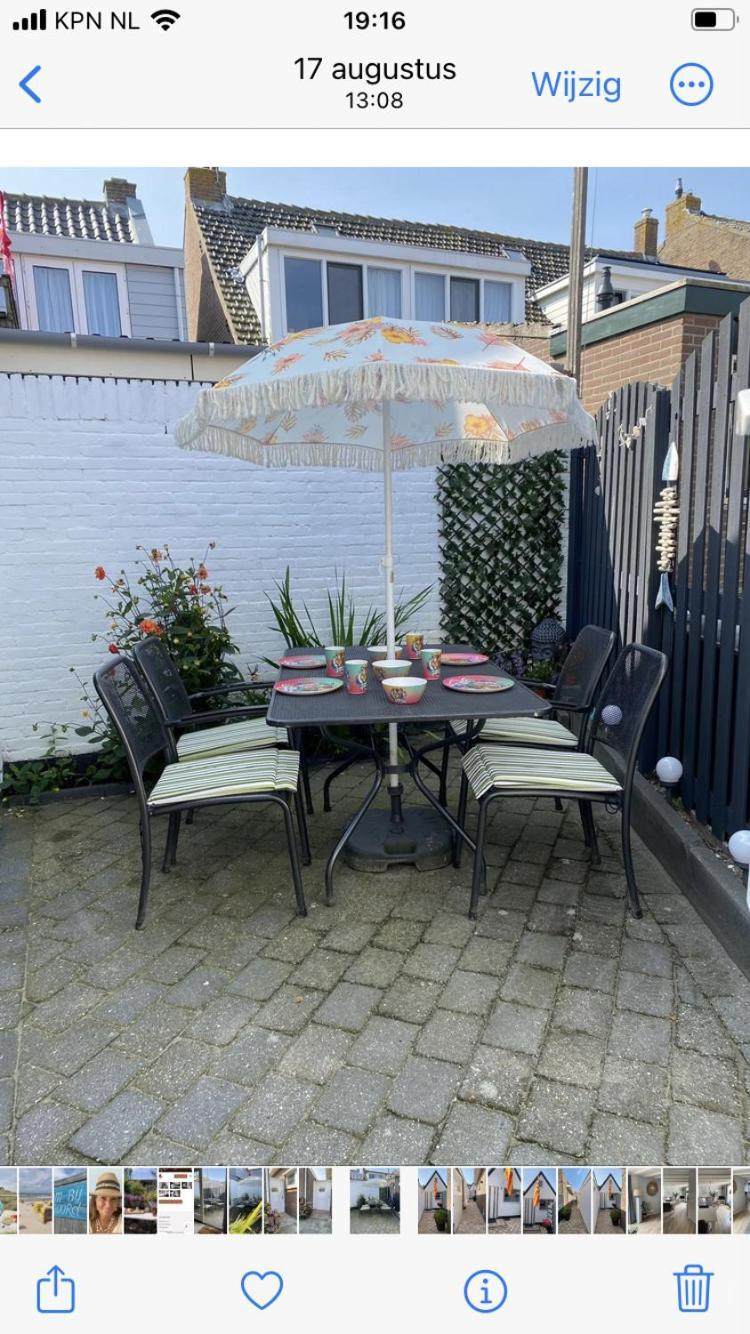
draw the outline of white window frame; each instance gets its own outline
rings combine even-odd
[[[421,264],[412,267],[411,294],[411,308],[415,313],[411,318],[416,318],[416,279],[418,274],[428,276],[443,276],[444,286],[443,320],[450,321],[450,279],[455,278],[479,281],[479,323],[485,322],[485,282],[502,283],[508,285],[510,289],[511,318],[509,323],[514,323],[517,289],[522,289],[522,299],[521,322],[525,319],[526,285],[525,278],[520,279],[514,275],[477,273],[453,268],[445,269],[441,267],[433,269]]]
[[[280,251],[280,263],[279,268],[281,293],[282,337],[288,335],[287,310],[286,258],[310,260],[319,264],[321,288],[321,303],[324,326],[330,326],[327,266],[331,263],[342,264],[359,267],[362,271],[363,318],[370,318],[368,274],[370,267],[377,269],[389,269],[399,273],[401,278],[401,318],[408,318],[407,310],[410,293],[406,281],[405,266],[401,263],[385,260],[375,257],[364,259],[343,253],[339,255],[334,252],[320,254],[284,249]]]
[[[369,302],[369,288],[368,277],[370,268],[394,271],[400,273],[400,296],[401,314],[399,318],[405,318],[408,295],[404,265],[393,261],[374,259],[363,262],[363,285],[365,318],[371,318]]]
[[[20,260],[24,278],[24,294],[28,328],[39,331],[39,320],[35,288],[34,269],[38,267],[62,269],[68,271],[73,312],[74,332],[79,335],[89,335],[83,278],[84,271],[99,274],[112,274],[116,276],[121,327],[121,336],[128,337],[132,335],[125,265],[94,260],[82,259],[71,260],[45,255],[23,255]]]

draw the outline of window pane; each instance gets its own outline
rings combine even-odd
[[[510,283],[490,281],[485,281],[484,288],[484,318],[487,323],[507,323],[511,321],[511,296],[512,288]]]
[[[363,319],[363,294],[362,269],[360,265],[329,263],[327,267],[328,291],[328,324],[344,323]]]
[[[452,277],[450,281],[450,319],[465,322],[479,322],[479,280]]]
[[[443,275],[436,274],[416,273],[415,278],[415,318],[421,320],[442,321],[445,317],[445,281]]]
[[[34,279],[38,318],[40,330],[51,332],[75,332],[69,271],[65,269],[34,266]]]
[[[383,316],[391,318],[400,318],[402,313],[401,288],[402,275],[399,270],[368,267],[368,315],[373,316]]]
[[[287,332],[294,332],[310,328],[320,327],[323,323],[321,272],[320,261],[303,259],[286,256],[285,261],[285,273]]]
[[[83,280],[87,325],[89,334],[114,337],[118,337],[122,335],[117,279],[115,275],[110,273],[83,272]]]

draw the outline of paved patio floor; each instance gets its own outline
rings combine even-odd
[[[310,916],[295,919],[285,848],[275,813],[227,808],[205,813],[181,835],[179,865],[166,877],[155,871],[147,928],[134,932],[139,860],[136,810],[133,798],[73,800],[1,816],[3,886],[0,892],[0,1162],[23,1163],[510,1163],[733,1163],[750,1162],[750,986],[651,855],[635,849],[646,914],[640,923],[627,916],[615,820],[601,818],[603,866],[590,869],[575,808],[558,814],[549,801],[506,801],[495,806],[488,849],[490,887],[476,924],[467,920],[469,869],[361,875],[341,865],[333,908],[323,905],[323,861],[368,777],[368,770],[353,770],[336,784],[333,813],[323,814],[319,778],[311,833],[315,862],[304,873]]]
[[[350,1234],[398,1234],[400,1230],[400,1220],[398,1215],[389,1210],[372,1210],[364,1211],[353,1208],[350,1212]]]

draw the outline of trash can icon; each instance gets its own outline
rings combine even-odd
[[[680,1312],[687,1312],[704,1313],[708,1312],[710,1297],[710,1284],[713,1272],[705,1271],[700,1263],[695,1265],[686,1265],[683,1271],[675,1272],[678,1291],[678,1308]]]

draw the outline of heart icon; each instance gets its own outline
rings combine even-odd
[[[247,1300],[259,1310],[264,1310],[271,1306],[281,1294],[284,1285],[282,1276],[277,1271],[269,1271],[262,1273],[255,1271],[248,1271],[243,1276],[241,1280],[242,1291]]]

